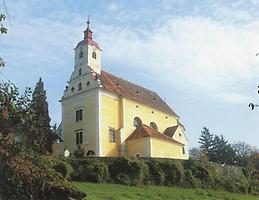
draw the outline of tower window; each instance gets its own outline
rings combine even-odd
[[[90,86],[90,82],[89,81],[85,84],[88,86]]]
[[[155,122],[151,122],[150,125],[150,127],[156,130],[158,130],[158,128]]]
[[[92,52],[92,58],[96,59],[97,55],[96,52]]]
[[[83,117],[83,109],[78,109],[80,110],[76,110],[76,122],[81,121],[82,121]]]
[[[74,91],[74,87],[72,87],[71,89],[72,93]]]
[[[133,122],[133,126],[137,128],[141,126],[142,125],[142,121],[139,117],[135,117]]]
[[[83,143],[83,133],[81,130],[80,132],[76,132],[76,144],[78,145]]]
[[[78,86],[78,91],[82,90],[82,83],[79,83]]]
[[[79,75],[80,77],[82,73],[82,69],[80,67],[79,71]]]
[[[182,153],[185,154],[185,149],[186,148],[182,147]]]
[[[115,129],[111,128],[109,130],[109,142],[113,142],[114,144],[116,136],[116,132]]]
[[[82,58],[83,56],[83,51],[81,50],[80,49],[79,58]]]

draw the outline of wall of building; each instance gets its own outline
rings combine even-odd
[[[185,159],[185,157],[182,152],[182,145],[165,141],[155,138],[151,138],[151,157],[162,158],[168,158],[181,159]]]
[[[62,100],[62,126],[64,141],[64,150],[68,149],[72,153],[79,148],[76,144],[76,131],[81,130],[83,131],[83,142],[82,146],[85,150],[86,153],[89,150],[93,150],[97,155],[97,146],[98,124],[97,116],[98,106],[98,89],[93,89],[86,92],[82,92],[76,95],[63,99]],[[76,110],[83,108],[83,120],[76,122]]]
[[[179,126],[175,132],[172,138],[175,140],[180,142],[184,144],[185,154],[183,156],[184,159],[189,159],[189,150],[188,141],[186,137],[184,129],[180,126]]]
[[[121,139],[123,143],[127,137],[135,130],[135,126],[134,128],[133,123],[135,117],[139,117],[142,121],[143,124],[149,125],[151,121],[152,122],[155,122],[158,127],[158,131],[162,133],[167,127],[176,125],[177,124],[177,120],[176,116],[173,116],[168,114],[149,107],[135,102],[124,98],[121,100],[123,101],[122,105],[123,113],[123,127],[121,130]]]
[[[150,139],[149,137],[145,137],[145,138],[133,140],[129,140],[125,143],[127,143],[127,156],[131,157],[135,157],[139,154],[140,157],[151,157],[150,143]]]
[[[55,156],[60,156],[64,155],[64,143],[62,142],[55,141],[52,146],[53,154]]]
[[[90,66],[95,72],[100,73],[101,69],[101,50],[100,50],[94,46],[90,45],[88,45],[88,66]],[[92,58],[92,53],[95,52],[96,54],[96,59]]]
[[[102,92],[100,92],[100,101],[99,105],[100,113],[100,119],[99,117],[100,123],[100,147],[101,147],[100,151],[100,155],[103,156],[118,156],[118,147],[120,143],[120,139],[118,133],[120,118],[120,111],[119,109],[120,99],[116,96]],[[109,139],[109,129],[111,128],[116,130],[116,135],[115,142],[110,142]]]

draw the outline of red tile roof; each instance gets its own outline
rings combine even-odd
[[[96,47],[97,49],[101,50],[101,48],[99,47],[98,43],[91,39],[92,38],[89,38],[85,39],[81,41],[77,44],[75,48],[76,48],[82,45],[89,44]]]
[[[131,140],[140,139],[146,137],[152,137],[160,139],[168,142],[175,143],[182,145],[185,145],[161,133],[154,129],[149,127],[149,126],[142,124],[143,125],[139,127],[134,130],[129,136],[126,140],[126,141]]]
[[[175,116],[177,116],[177,115],[162,99],[158,94],[152,91],[140,86],[123,79],[115,76],[111,74],[104,71],[103,72],[102,70],[101,75],[98,75],[104,90],[109,91],[107,92],[115,93],[122,96],[126,98],[140,103],[168,114]]]

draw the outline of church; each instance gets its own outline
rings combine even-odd
[[[161,97],[155,92],[102,70],[102,50],[100,46],[93,38],[93,33],[90,28],[90,24],[88,19],[86,30],[84,32],[84,37],[76,46],[74,50],[75,54],[74,68],[60,101],[62,105],[62,121],[58,129],[58,134],[62,141],[53,145],[54,154],[59,155],[64,154],[65,150],[73,154],[79,150],[83,151],[85,156],[112,157],[122,156],[135,157],[149,157],[162,158],[185,159],[189,159],[188,144],[184,125],[179,121],[179,117]]]

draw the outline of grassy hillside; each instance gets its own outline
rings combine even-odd
[[[79,189],[87,193],[87,199],[92,200],[130,200],[128,199],[137,200],[147,200],[145,199],[152,200],[259,200],[259,197],[249,195],[245,195],[230,193],[225,192],[221,191],[205,190],[201,189],[186,189],[173,187],[155,186],[135,187],[137,186],[126,186],[114,184],[98,184],[90,183],[74,182],[73,185]]]

